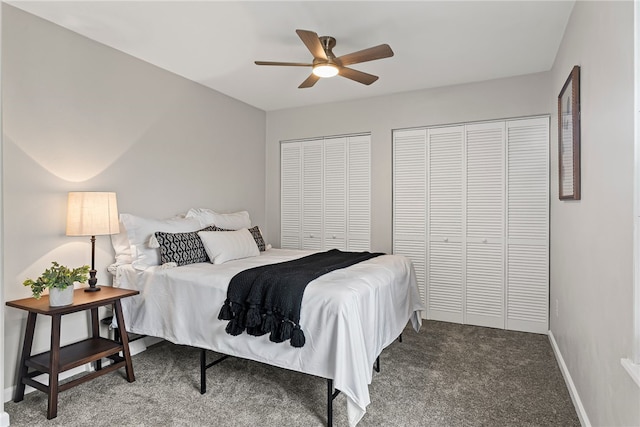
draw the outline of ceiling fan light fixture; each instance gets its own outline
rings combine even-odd
[[[314,66],[312,71],[314,75],[322,78],[326,78],[335,76],[339,73],[338,67],[334,64],[328,63],[323,64],[319,64]]]

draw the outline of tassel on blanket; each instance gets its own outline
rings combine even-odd
[[[233,315],[229,301],[230,300],[225,300],[225,301],[222,307],[218,316],[219,321],[220,320],[231,320],[233,317]]]
[[[280,328],[280,337],[279,335],[280,342],[282,342],[290,339],[291,337],[292,332],[293,328],[293,324],[289,320],[285,320],[281,323]]]
[[[227,325],[225,329],[226,332],[231,335],[235,336],[239,335],[243,332],[243,328],[240,325],[237,318],[233,318]]]
[[[252,328],[261,325],[262,321],[262,318],[260,313],[260,309],[255,305],[251,305],[246,315],[246,328]]]
[[[266,333],[271,333],[276,330],[277,326],[277,322],[274,315],[271,311],[267,311],[267,312],[263,320],[262,327],[262,331]]]
[[[276,320],[276,325],[272,331],[271,332],[269,338],[271,342],[277,343],[281,343],[283,340],[280,338],[281,334],[281,325],[286,322],[282,322],[278,323]]]
[[[255,327],[248,327],[246,328],[246,332],[248,335],[255,336],[261,336],[265,334],[261,329],[260,325],[259,325]]]
[[[238,322],[238,326],[242,329],[244,329],[246,325],[246,310],[241,305],[239,309],[236,305],[236,307],[231,307],[236,309],[234,310],[233,310],[235,314],[235,318],[236,318]]]
[[[299,348],[304,346],[305,342],[305,337],[303,332],[301,329],[299,324],[296,324],[291,334],[291,338],[290,342],[291,346]]]

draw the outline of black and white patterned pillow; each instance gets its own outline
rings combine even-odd
[[[266,250],[266,246],[262,235],[260,230],[258,226],[254,226],[254,227],[248,229],[251,233],[258,247],[261,252]]]
[[[260,251],[266,251],[266,245],[260,230],[258,226],[255,226],[248,229],[251,233]],[[212,228],[212,230],[206,230],[209,231],[233,231],[226,229],[220,228],[214,225],[212,225],[207,228]]]
[[[173,262],[179,266],[203,262],[209,262],[209,258],[202,242],[196,231],[192,232],[177,233],[159,232],[155,232],[155,236],[158,242],[160,251],[161,264]],[[210,226],[198,231],[216,231],[213,226]]]

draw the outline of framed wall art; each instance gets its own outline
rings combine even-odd
[[[559,167],[559,199],[564,200],[580,200],[580,95],[580,66],[574,66],[558,97],[558,143],[559,155],[558,159]]]

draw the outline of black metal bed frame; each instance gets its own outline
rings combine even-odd
[[[217,359],[209,363],[206,362],[206,349],[200,347],[200,394],[206,394],[206,370],[216,365],[231,356],[229,355],[223,355]],[[340,394],[340,390],[333,388],[333,380],[329,378],[326,378],[327,382],[327,427],[333,427],[333,400]],[[380,355],[376,359],[373,369],[378,373],[380,372]],[[398,338],[399,342],[402,342],[402,334],[400,334]]]
[[[232,356],[228,355],[223,355],[217,359],[207,364],[206,359],[206,349],[200,347],[200,394],[206,394],[206,370],[214,366]],[[340,394],[340,390],[333,388],[333,379],[327,378],[327,427],[333,427],[333,400]],[[380,355],[377,356],[373,369],[378,373],[380,372]],[[116,327],[114,330],[114,336],[115,340],[120,341],[119,331]],[[137,335],[129,339],[130,342],[146,337],[144,335]],[[111,324],[111,316],[102,320],[103,323],[108,325]],[[402,344],[402,332],[397,339]],[[111,357],[116,361],[118,361],[114,358],[120,358],[119,354]]]

